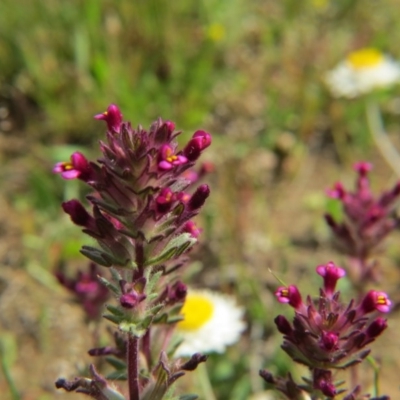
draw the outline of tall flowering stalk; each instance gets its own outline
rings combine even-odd
[[[347,191],[339,181],[328,193],[329,197],[341,200],[344,218],[341,222],[335,220],[332,215],[326,214],[325,219],[333,234],[335,242],[339,250],[350,257],[350,277],[355,287],[362,288],[367,281],[377,279],[377,264],[373,258],[383,241],[400,223],[399,219],[394,212],[395,207],[400,197],[400,181],[395,184],[393,188],[376,197],[371,193],[368,173],[372,170],[372,164],[365,162],[360,162],[355,164],[354,168],[358,175],[357,177],[354,191]]]
[[[335,290],[337,281],[345,275],[345,271],[330,261],[326,264],[318,266],[316,271],[323,279],[323,286],[320,290],[319,296],[313,300],[309,295],[304,302],[299,290],[295,285],[278,288],[275,293],[277,300],[281,303],[290,305],[294,309],[295,315],[291,324],[282,314],[275,318],[275,323],[280,333],[284,335],[282,348],[295,362],[306,365],[310,371],[310,377],[303,378],[304,384],[296,384],[290,375],[286,378],[275,377],[269,372],[263,369],[260,373],[264,380],[286,395],[289,400],[332,398],[347,391],[338,387],[344,382],[334,382],[334,371],[351,367],[361,362],[371,351],[366,347],[377,338],[387,327],[386,320],[376,313],[386,313],[390,310],[391,302],[385,292],[370,290],[358,304],[352,300],[348,303],[340,302],[340,293]],[[344,396],[343,400],[365,399],[369,397],[359,395],[361,388],[357,385],[351,392]]]
[[[195,244],[200,233],[193,220],[209,195],[209,187],[203,184],[191,191],[193,180],[185,178],[203,151],[211,142],[211,136],[207,132],[197,131],[182,150],[178,150],[175,139],[178,135],[172,122],[159,119],[153,123],[148,131],[140,127],[133,129],[129,122],[124,122],[119,108],[111,104],[105,112],[94,117],[107,125],[107,142],[100,142],[102,157],[96,162],[90,161],[80,152],[73,153],[69,162],[59,162],[53,169],[65,179],[79,179],[94,190],[88,197],[89,208],[76,199],[64,202],[62,206],[73,222],[82,227],[84,232],[96,240],[97,246],[83,246],[81,252],[96,264],[110,269],[113,280],[98,276],[99,281],[108,289],[115,299],[107,304],[105,317],[117,326],[116,345],[89,351],[92,356],[113,355],[120,361],[113,360],[113,365],[118,367],[118,374],[127,379],[127,390],[113,386],[91,366],[91,378],[77,378],[71,382],[60,378],[56,383],[57,387],[86,394],[98,400],[128,399],[133,400],[167,399],[172,398],[170,387],[187,370],[194,370],[199,363],[205,361],[205,356],[194,354],[189,361],[171,360],[174,350],[169,344],[174,327],[180,318],[179,313],[186,295],[186,285],[179,280],[179,270],[186,262],[185,253]]]

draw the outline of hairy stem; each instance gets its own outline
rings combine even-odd
[[[129,398],[129,400],[140,400],[139,387],[139,337],[133,336],[135,335],[128,334],[127,358],[128,374]]]

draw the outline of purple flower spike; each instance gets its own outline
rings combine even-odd
[[[275,294],[277,298],[280,303],[287,303],[297,310],[301,308],[303,305],[302,298],[300,293],[298,289],[295,285],[291,285],[287,287],[280,287],[276,290]]]
[[[375,311],[379,311],[380,312],[385,313],[389,312],[392,303],[388,296],[385,292],[370,290],[364,298],[360,306],[359,311],[365,314]]]
[[[85,181],[89,180],[91,176],[91,168],[89,163],[83,154],[76,152],[71,155],[70,162],[60,162],[55,165],[52,172],[61,174],[62,178],[67,180],[74,179],[78,178]]]
[[[98,114],[93,117],[98,120],[102,120],[106,121],[109,131],[119,133],[121,128],[122,120],[123,117],[121,112],[117,106],[113,104],[112,104],[106,109],[108,110],[102,113],[103,114]]]
[[[331,215],[325,215],[326,221],[332,231],[336,246],[342,252],[358,260],[359,267],[348,271],[353,281],[358,280],[357,284],[361,284],[368,280],[377,280],[377,273],[373,270],[373,264],[368,260],[378,250],[381,243],[399,224],[400,220],[394,215],[393,211],[400,196],[400,181],[390,190],[386,191],[375,197],[370,188],[369,173],[372,169],[372,164],[365,162],[360,162],[355,164],[354,168],[357,172],[354,189],[347,191],[340,182],[335,184],[333,188],[326,193],[331,197],[337,199],[342,203],[342,221],[338,221]]]
[[[334,293],[337,281],[346,275],[346,273],[344,269],[337,266],[332,262],[328,262],[328,263],[324,265],[320,265],[315,269],[319,275],[323,277],[324,281],[324,288],[326,295],[330,296]]]
[[[160,170],[165,170],[163,171],[169,170],[176,166],[186,163],[188,160],[185,156],[179,155],[175,155],[172,147],[168,145],[163,145],[160,150],[159,157],[159,161],[158,166]]]

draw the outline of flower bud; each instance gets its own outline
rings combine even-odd
[[[387,327],[387,320],[380,317],[379,317],[369,325],[366,332],[369,337],[371,338],[375,338],[381,334]]]
[[[202,151],[206,148],[211,144],[211,135],[204,131],[196,131],[193,136],[184,149],[183,152],[189,161],[194,161],[198,159]]]
[[[278,315],[275,319],[274,321],[280,333],[284,334],[285,335],[290,335],[292,332],[293,331],[291,326],[288,320],[282,315]]]
[[[191,197],[188,203],[188,208],[192,211],[196,210],[202,207],[210,193],[210,190],[208,185],[204,184],[200,186],[199,186]]]
[[[183,364],[181,368],[182,370],[191,371],[195,370],[199,364],[206,361],[207,360],[207,356],[199,353],[195,353],[191,358],[191,359],[184,364]]]
[[[62,203],[62,207],[65,213],[70,215],[72,221],[76,224],[80,226],[88,227],[89,224],[93,221],[93,217],[88,213],[79,200],[74,199]]]

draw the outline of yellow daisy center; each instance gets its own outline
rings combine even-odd
[[[350,54],[347,59],[353,68],[357,69],[361,69],[365,68],[374,67],[381,63],[383,59],[383,55],[378,50],[370,48],[360,50],[356,51]]]
[[[200,294],[188,294],[186,298],[185,302],[182,308],[181,313],[183,315],[184,319],[177,323],[180,330],[184,330],[188,331],[192,330],[196,330],[203,326],[207,322],[209,321],[213,314],[214,309],[214,305],[212,301],[208,298]]]

